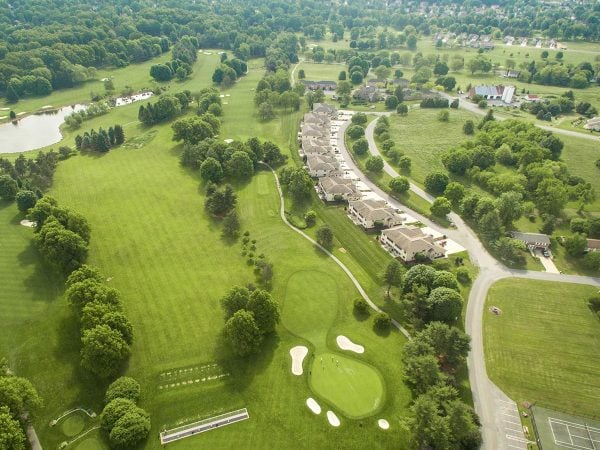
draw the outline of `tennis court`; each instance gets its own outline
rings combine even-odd
[[[600,450],[600,422],[553,411],[535,406],[532,409],[534,417],[535,425],[539,440],[541,441],[541,447],[545,450],[565,449],[584,450]]]

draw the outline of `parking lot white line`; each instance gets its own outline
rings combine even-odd
[[[512,420],[503,419],[503,421],[507,423],[511,423],[511,424],[520,426],[521,424],[520,422],[510,421]]]

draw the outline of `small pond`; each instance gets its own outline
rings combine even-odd
[[[59,126],[64,122],[65,117],[75,112],[85,109],[86,106],[80,104],[51,110],[38,112],[20,119],[15,122],[9,122],[0,124],[0,153],[11,153],[28,151],[54,144],[60,141],[62,137]]]

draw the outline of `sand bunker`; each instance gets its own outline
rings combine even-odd
[[[379,419],[378,421],[378,425],[381,429],[385,430],[389,429],[390,426],[388,421],[384,419]]]
[[[36,226],[36,222],[30,221],[25,219],[20,221],[20,224],[23,226],[32,228]]]
[[[331,426],[338,427],[340,426],[340,421],[338,417],[336,416],[334,412],[330,411],[328,411],[327,414],[327,418]]]
[[[293,374],[298,376],[303,374],[303,366],[302,368],[303,361],[306,356],[308,352],[308,348],[304,346],[297,346],[290,349],[290,353],[292,360],[292,370],[291,368]]]
[[[306,401],[306,404],[311,411],[315,414],[317,414],[317,415],[321,413],[321,408],[319,404],[312,398],[308,398]]]
[[[346,350],[352,351],[360,354],[364,353],[364,347],[360,345],[353,343],[350,339],[345,336],[341,335],[339,335],[336,339],[337,344],[341,350]]]

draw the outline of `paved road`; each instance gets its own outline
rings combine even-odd
[[[473,231],[455,212],[449,215],[458,229],[445,229],[409,209],[374,185],[360,170],[354,163],[345,145],[343,134],[348,124],[340,128],[338,139],[338,147],[344,156],[348,164],[360,178],[376,192],[396,207],[407,211],[429,226],[459,243],[468,251],[471,260],[479,269],[479,274],[473,284],[468,301],[465,323],[465,329],[471,338],[471,351],[468,358],[469,377],[476,411],[481,419],[484,449],[527,449],[527,441],[523,434],[515,402],[509,398],[488,378],[486,370],[483,343],[483,323],[484,306],[488,291],[492,284],[504,278],[515,277],[551,281],[556,281],[600,286],[600,278],[566,275],[551,273],[508,269],[489,254]],[[377,120],[373,120],[367,127],[365,132],[370,152],[375,155],[380,155],[373,134]],[[433,202],[433,197],[411,182],[410,190],[429,202]],[[393,177],[400,175],[385,161],[384,171]]]
[[[600,139],[600,137],[591,133],[588,134],[574,131],[557,128],[550,126],[535,123],[533,124],[539,128],[559,134],[579,138],[596,141],[597,143]],[[481,109],[475,104],[469,101],[465,97],[460,97],[459,107],[467,110],[475,114],[483,116],[487,113],[487,110]],[[513,118],[501,115],[501,111],[495,110],[495,112],[498,111],[500,115],[495,116],[497,120],[505,120]],[[450,100],[456,98],[445,93],[441,94]]]

